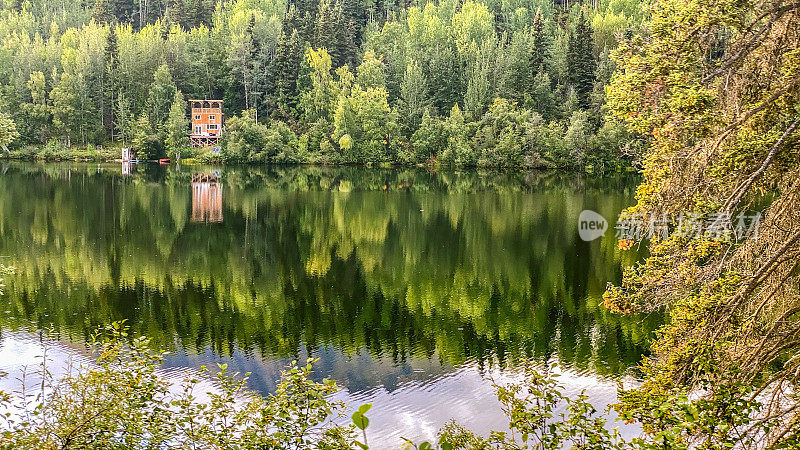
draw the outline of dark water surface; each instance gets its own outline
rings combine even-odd
[[[433,173],[423,170],[305,167],[179,167],[61,164],[0,164],[0,262],[18,269],[7,281],[0,302],[0,369],[12,372],[37,352],[36,331],[52,327],[61,335],[58,358],[82,355],[82,342],[100,325],[125,318],[135,333],[148,335],[159,348],[170,352],[163,371],[178,378],[185,370],[224,361],[235,371],[252,372],[250,387],[265,394],[273,389],[280,370],[293,358],[318,357],[317,376],[334,378],[344,388],[336,397],[357,403],[372,402],[370,433],[379,448],[400,444],[399,437],[429,438],[451,417],[482,431],[504,424],[489,382],[516,379],[522,362],[557,363],[566,371],[562,381],[570,393],[584,388],[599,407],[613,401],[616,381],[629,379],[630,370],[640,359],[660,317],[620,317],[603,309],[601,296],[607,282],[619,281],[622,267],[641,255],[617,250],[612,230],[594,242],[580,240],[576,225],[581,210],[593,209],[611,220],[632,201],[637,179],[539,173],[504,174],[495,172]]]

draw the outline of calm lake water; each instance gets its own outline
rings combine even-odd
[[[335,396],[357,405],[372,401],[370,439],[380,449],[400,445],[400,436],[431,439],[451,417],[477,430],[502,429],[505,424],[490,383],[518,379],[520,365],[527,361],[561,365],[566,392],[586,390],[597,407],[614,401],[617,381],[634,382],[631,375],[661,317],[617,316],[603,309],[601,296],[607,283],[619,281],[622,267],[642,256],[633,251],[619,252],[611,229],[604,238],[585,243],[578,237],[577,220],[582,209],[596,210],[611,221],[632,202],[637,179],[539,173],[508,174],[493,172],[434,173],[423,170],[308,167],[178,167],[63,164],[0,164],[0,262],[17,267],[0,296],[0,369],[13,374],[2,381],[7,388],[23,365],[32,363],[40,346],[37,331],[52,327],[59,335],[55,359],[86,358],[83,342],[98,326],[126,318],[134,332],[149,336],[157,347],[170,352],[162,373],[176,379],[206,363],[226,362],[234,371],[252,372],[249,387],[265,394],[273,390],[280,372],[292,359],[319,358],[316,376],[333,378],[344,388]]]

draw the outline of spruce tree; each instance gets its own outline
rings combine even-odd
[[[292,115],[297,105],[297,98],[298,94],[297,83],[302,57],[302,48],[297,30],[292,30],[290,36],[284,31],[279,35],[276,47],[276,55],[273,64],[272,72],[275,85],[272,104],[278,116]]]
[[[115,99],[116,95],[119,90],[118,82],[119,76],[118,72],[119,56],[118,41],[116,31],[112,26],[107,37],[104,52],[105,71],[102,81],[102,88],[101,105],[103,126],[107,134],[113,137],[114,109]]]
[[[110,11],[119,23],[131,23],[135,8],[133,0],[110,0],[108,2]]]
[[[539,71],[548,71],[551,57],[551,38],[545,28],[545,23],[540,8],[535,15],[534,22],[532,29],[532,38],[529,61],[529,64],[532,71],[532,78],[536,76]]]
[[[426,78],[428,82],[428,89],[429,97],[438,114],[441,114],[451,109],[453,105],[461,99],[461,85],[460,70],[455,52],[449,47],[442,48],[437,48],[432,52],[427,69]]]
[[[595,78],[596,60],[595,62],[593,47],[593,32],[582,10],[572,35],[570,37],[567,58],[568,72],[569,80],[573,87],[578,100],[579,105],[583,108],[588,108],[590,101],[590,95],[593,89]]]
[[[213,8],[208,5],[206,0],[191,0],[191,6],[189,10],[189,15],[188,19],[190,20],[191,28],[198,27],[202,25],[210,26],[211,22],[211,19]]]
[[[93,10],[92,19],[97,22],[103,24],[113,24],[115,19],[110,5],[108,0],[96,0]]]
[[[175,23],[186,29],[190,28],[185,4],[183,0],[171,0],[167,8],[165,15],[165,19],[169,22]]]
[[[314,47],[327,49],[331,57],[334,67],[338,67],[342,65],[344,60],[343,49],[342,45],[345,37],[343,33],[344,29],[342,21],[342,10],[338,5],[331,0],[321,0],[319,4],[318,9],[314,41]]]
[[[364,6],[362,0],[341,0],[342,20],[344,28],[344,34],[345,38],[342,42],[346,45],[343,51],[343,58],[346,64],[355,65],[357,54],[363,38],[363,30],[366,25],[366,15]]]

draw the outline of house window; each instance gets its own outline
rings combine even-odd
[[[209,124],[208,126],[207,124],[207,129],[210,130],[215,130],[217,129],[217,125],[215,124]]]
[[[214,119],[215,121],[215,115],[210,115],[209,118],[209,120],[213,121]]]
[[[195,134],[201,134],[202,132],[202,127],[200,126],[195,126],[194,129]]]

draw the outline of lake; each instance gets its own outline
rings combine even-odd
[[[133,332],[148,336],[158,349],[169,351],[162,373],[177,380],[199,366],[226,362],[233,371],[252,373],[248,386],[266,395],[273,390],[280,372],[292,359],[319,358],[314,376],[334,378],[343,388],[335,397],[356,405],[371,401],[369,440],[379,448],[400,446],[400,436],[428,440],[451,418],[482,432],[506,426],[490,383],[519,379],[522,364],[559,365],[567,393],[585,390],[599,409],[614,401],[617,382],[635,383],[635,368],[662,316],[618,316],[604,309],[601,296],[608,282],[618,282],[623,268],[643,256],[635,250],[619,251],[613,229],[617,214],[632,203],[638,178],[627,176],[608,177],[550,173],[433,172],[422,169],[379,169],[348,167],[220,167],[99,164],[0,163],[0,262],[17,267],[17,273],[6,278],[0,303],[0,369],[10,373],[0,387],[15,387],[14,374],[35,361],[43,329],[57,333],[54,359],[87,358],[83,343],[99,325],[126,318]],[[609,219],[611,229],[601,238],[587,243],[578,236],[578,215],[589,208]]]

